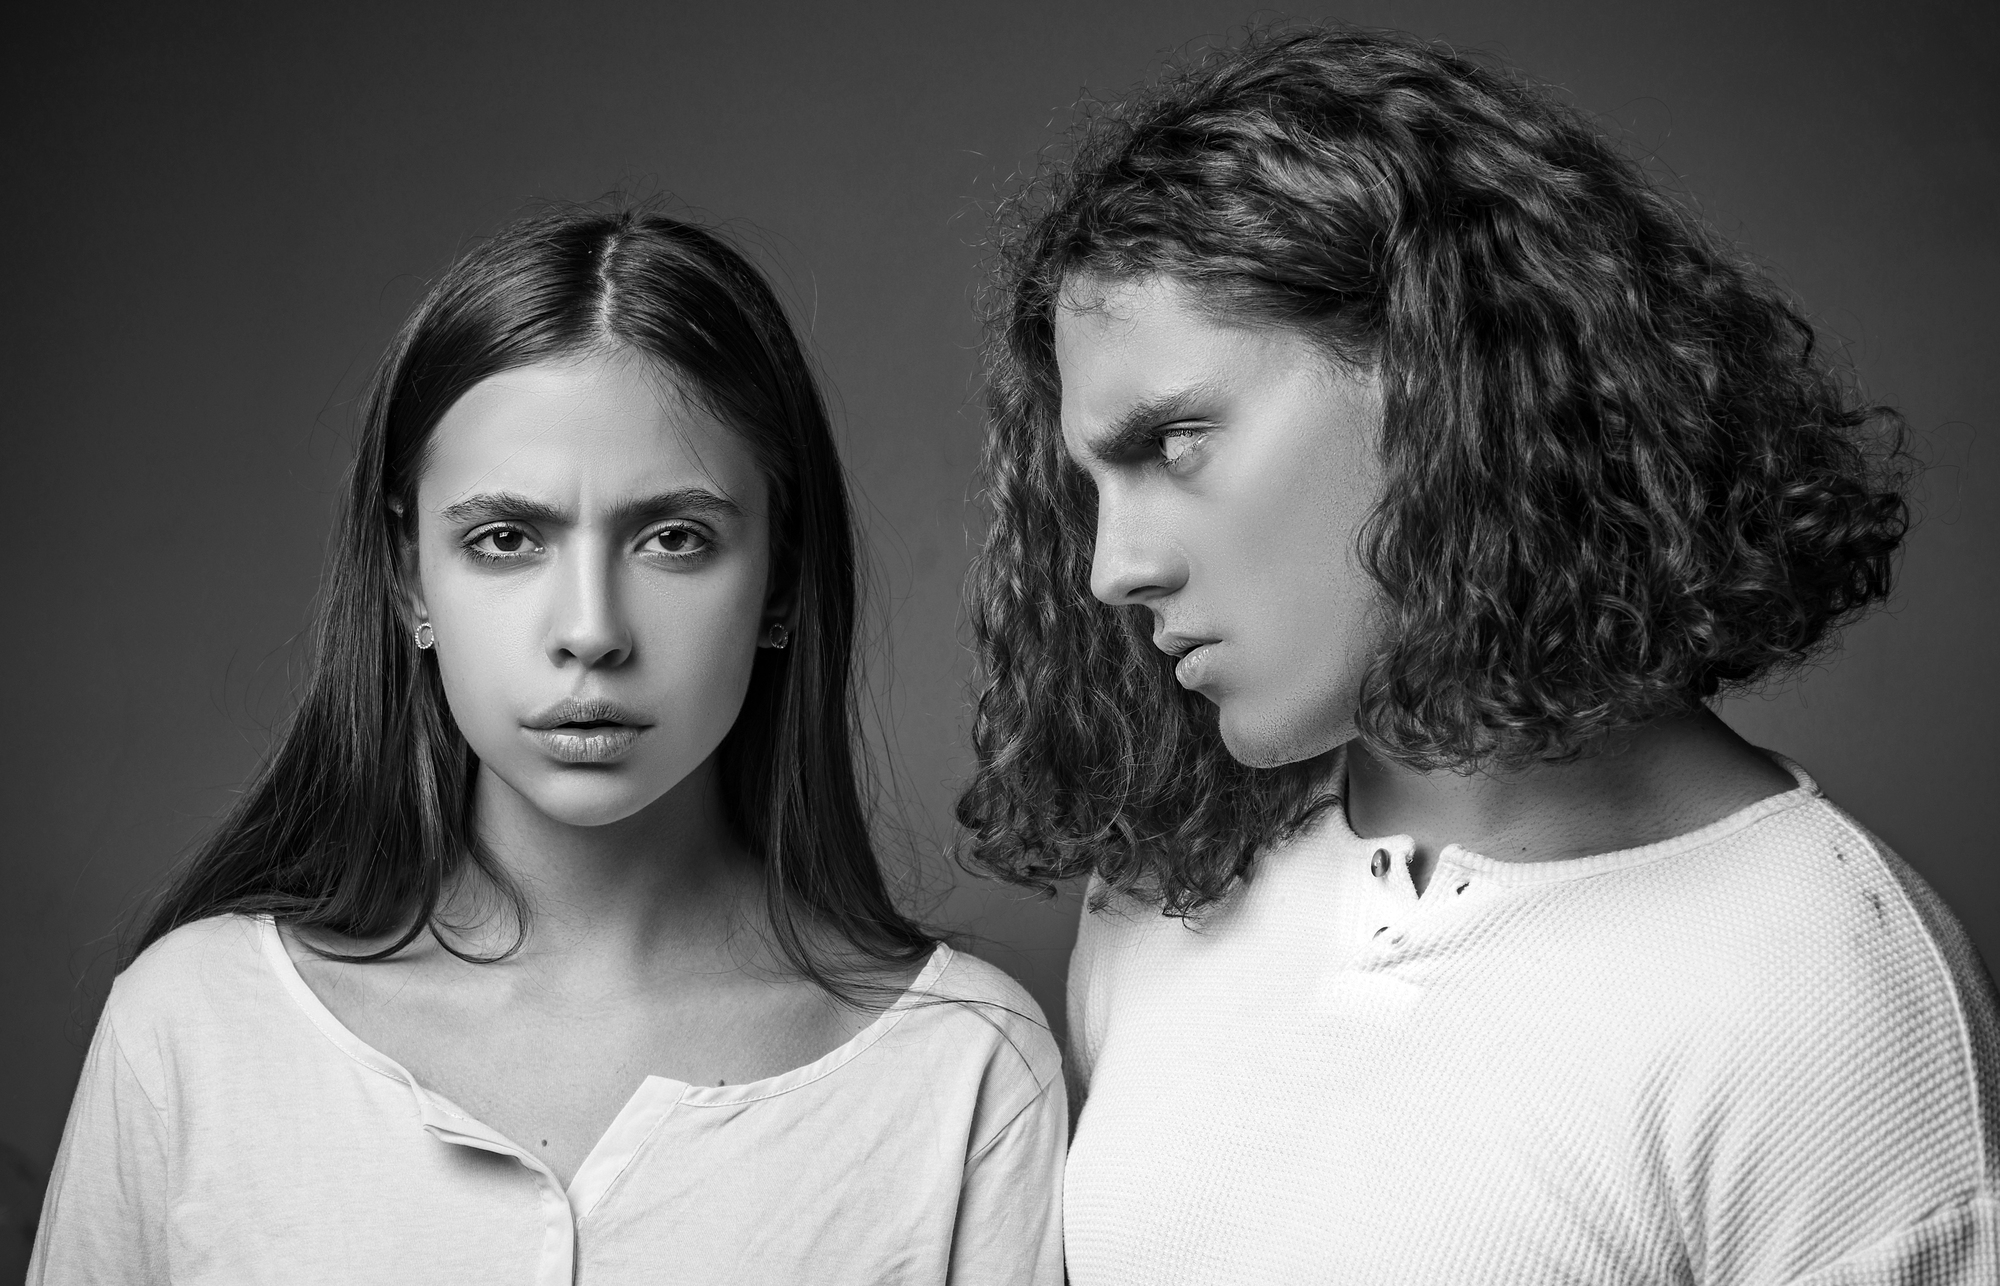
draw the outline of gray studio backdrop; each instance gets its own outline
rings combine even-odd
[[[1005,4],[485,4],[282,7],[73,6],[12,38],[6,62],[5,403],[8,523],[4,867],[0,865],[0,1197],[17,1227],[55,1151],[69,1094],[110,973],[115,927],[229,800],[285,711],[364,375],[425,282],[470,238],[545,200],[653,192],[731,228],[780,282],[830,382],[878,573],[873,690],[902,791],[915,896],[936,922],[969,930],[1058,1017],[1076,901],[1036,902],[958,874],[946,859],[954,783],[965,773],[967,658],[959,592],[979,523],[969,504],[980,433],[973,299],[986,210],[1085,89],[1111,93],[1143,77],[1163,53],[1267,14],[1220,2]],[[1931,879],[2000,960],[2000,910],[1987,809],[1996,790],[1995,589],[2000,583],[2000,442],[1995,442],[1996,154],[1995,23],[1971,3],[1368,3],[1326,15],[1410,29],[1499,54],[1562,88],[1689,191],[1719,226],[1771,264],[1857,362],[1872,394],[1905,408],[1931,463],[1895,609],[1852,632],[1843,653],[1803,680],[1725,710],[1754,739],[1792,754]]]

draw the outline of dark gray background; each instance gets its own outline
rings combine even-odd
[[[1054,1014],[1076,907],[1027,901],[955,874],[945,860],[952,783],[966,768],[960,581],[978,522],[966,505],[980,432],[973,310],[985,209],[1083,90],[1117,92],[1174,49],[1265,15],[1227,3],[1033,3],[851,6],[634,4],[263,7],[75,6],[14,33],[5,56],[6,488],[8,734],[1,744],[6,850],[0,872],[0,1203],[19,1211],[48,1162],[109,971],[114,927],[231,797],[287,705],[361,381],[423,284],[463,243],[541,200],[651,191],[739,228],[790,299],[830,380],[879,568],[877,703],[895,745],[917,864],[936,920],[975,930]],[[1790,753],[1929,877],[2000,960],[2000,902],[1986,812],[1997,774],[1994,587],[2000,584],[2000,443],[1995,440],[1996,167],[1995,5],[1923,3],[1369,3],[1318,12],[1440,36],[1506,57],[1565,91],[1672,175],[1722,229],[1765,259],[1856,361],[1872,393],[1905,408],[1932,463],[1895,607],[1853,631],[1841,656],[1799,682],[1725,711],[1752,738]]]

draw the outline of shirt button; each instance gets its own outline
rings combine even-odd
[[[1370,868],[1372,874],[1378,878],[1385,876],[1389,870],[1390,860],[1390,855],[1387,849],[1378,848],[1373,855]]]

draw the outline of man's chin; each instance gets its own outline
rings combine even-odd
[[[1253,768],[1276,768],[1317,758],[1349,741],[1356,734],[1351,710],[1334,717],[1312,717],[1297,711],[1274,712],[1267,709],[1232,709],[1233,702],[1220,705],[1219,730],[1228,753],[1240,763]]]

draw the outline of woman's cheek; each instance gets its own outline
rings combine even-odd
[[[449,708],[462,733],[482,761],[505,758],[514,748],[520,725],[538,685],[533,684],[533,645],[522,637],[518,625],[481,612],[445,613],[442,623],[433,617],[437,635],[436,654]]]
[[[677,611],[670,609],[643,623],[644,635],[636,642],[651,655],[639,658],[651,686],[656,684],[665,703],[678,714],[679,727],[669,730],[676,741],[693,741],[681,751],[701,759],[720,741],[739,714],[755,660],[757,610],[739,601],[741,595],[727,595],[723,601]]]

